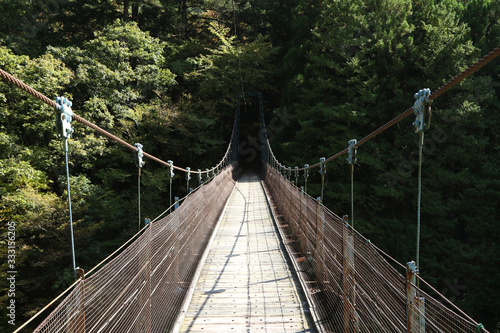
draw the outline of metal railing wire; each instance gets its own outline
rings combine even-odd
[[[232,165],[187,197],[179,208],[170,214],[150,224],[132,243],[88,278],[79,280],[74,288],[49,316],[36,328],[35,332],[167,332],[173,327],[199,261],[235,183],[232,177],[233,167]]]
[[[354,230],[341,218],[332,212],[322,204],[296,187],[273,168],[265,164],[265,185],[274,202],[276,210],[280,217],[280,227],[286,235],[284,241],[292,258],[299,264],[301,277],[308,286],[308,291],[320,322],[326,332],[407,332],[407,279],[390,264],[376,246]],[[488,332],[469,317],[452,310],[427,294],[417,286],[413,286],[416,291],[416,298],[425,298],[425,332]],[[415,308],[413,312],[420,312],[419,308]]]

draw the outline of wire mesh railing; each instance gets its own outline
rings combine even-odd
[[[306,284],[320,323],[326,332],[487,332],[483,327],[447,307],[426,293],[409,280],[388,262],[377,247],[357,232],[343,219],[295,186],[273,168],[265,164],[265,185],[276,206],[280,225],[289,252],[299,267],[301,277]]]
[[[184,300],[199,262],[226,202],[234,186],[232,165],[187,197],[182,205],[170,214],[148,225],[138,237],[127,247],[93,274],[80,280],[74,288],[49,316],[36,328],[36,332],[167,332],[174,326]]]

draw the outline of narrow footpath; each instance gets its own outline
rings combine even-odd
[[[269,211],[264,192],[258,176],[242,176],[230,198],[197,283],[193,296],[182,325],[180,332],[316,332],[306,301],[295,273],[292,271],[286,255],[283,250]]]

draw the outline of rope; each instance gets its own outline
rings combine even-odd
[[[19,88],[53,108],[56,108],[57,104],[49,98],[13,76],[0,68],[0,77],[9,83]],[[110,133],[93,123],[73,113],[73,120],[74,120],[96,131],[102,135],[118,143],[124,147],[134,152],[137,152],[137,148],[116,136]],[[150,159],[166,166],[171,167],[168,163],[148,153],[145,152],[142,154]],[[203,174],[211,172],[221,165],[221,161],[217,166],[211,169],[203,171],[190,171],[196,174],[200,173]],[[187,170],[181,167],[173,165],[173,168],[187,173]]]
[[[429,100],[433,100],[440,96],[447,91],[462,81],[466,78],[480,69],[500,55],[500,45],[456,76],[429,96]],[[405,111],[377,129],[358,141],[355,147],[358,147],[365,143],[407,117],[413,114],[413,108],[410,108]],[[348,149],[347,148],[326,159],[327,163],[347,153]],[[308,167],[308,169],[319,167],[321,163],[316,163]],[[306,168],[299,168],[298,171],[302,171]],[[287,170],[292,168],[284,168]]]

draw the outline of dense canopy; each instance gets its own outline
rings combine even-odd
[[[212,167],[224,153],[231,134],[237,93],[244,91],[263,91],[266,119],[272,126],[271,144],[278,158],[288,166],[312,164],[347,147],[348,140],[362,137],[414,104],[413,94],[423,88],[436,89],[500,43],[500,0],[293,0],[287,1],[167,0],[0,0],[0,67],[51,98],[62,95],[73,101],[73,111],[130,143],[141,142],[147,152],[191,169]],[[500,331],[500,211],[500,60],[496,60],[433,103],[433,118],[424,146],[421,257],[421,275],[491,332]],[[16,224],[17,310],[16,324],[25,321],[73,282],[63,147],[54,127],[54,110],[5,82],[0,82],[0,255],[6,259],[8,247],[7,222]],[[69,145],[77,265],[89,270],[137,231],[137,171],[133,154],[78,123]],[[359,148],[354,182],[356,229],[403,264],[415,258],[418,138],[409,118]],[[153,219],[169,205],[168,169],[148,160],[142,171],[142,214]],[[324,203],[340,215],[350,213],[350,168],[340,159],[328,164]],[[0,296],[0,331],[11,332],[6,311],[8,296],[2,292]],[[321,176],[313,170],[308,186],[311,196],[319,196]],[[7,260],[0,261],[0,289],[8,290]],[[178,173],[173,183],[176,196],[186,193],[184,175]],[[245,98],[241,113],[255,112],[257,99]]]

